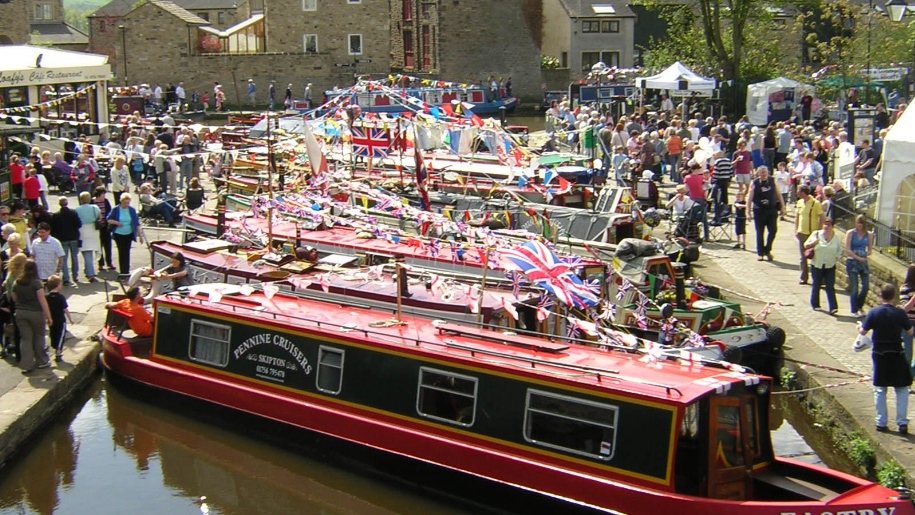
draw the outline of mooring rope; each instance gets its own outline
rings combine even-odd
[[[770,395],[787,395],[810,392],[818,390],[835,388],[845,386],[863,383],[872,380],[867,375],[856,380],[830,384],[803,389],[774,392]]]

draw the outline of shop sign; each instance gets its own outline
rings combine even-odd
[[[68,83],[91,82],[110,79],[112,75],[109,65],[91,67],[54,69],[50,68],[40,68],[29,70],[7,71],[0,71],[0,88],[44,84],[55,84]]]

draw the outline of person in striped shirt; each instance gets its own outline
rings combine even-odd
[[[712,194],[712,198],[715,203],[714,214],[711,224],[715,225],[720,224],[729,203],[728,194],[728,189],[730,182],[734,175],[731,160],[725,156],[725,152],[720,150],[715,152],[713,156],[714,160],[713,164],[712,181],[714,186]]]

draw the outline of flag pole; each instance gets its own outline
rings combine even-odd
[[[493,248],[488,246],[484,248],[483,267],[480,290],[480,295],[477,301],[477,313],[476,322],[478,325],[482,325],[482,318],[483,314],[482,311],[489,266],[488,266],[490,250]]]
[[[268,245],[268,252],[273,252],[273,203],[274,205],[272,152],[273,152],[272,143],[270,112],[268,111],[265,115],[267,123],[266,134],[267,138],[268,160],[267,164],[268,178],[268,198],[269,200],[267,213]]]

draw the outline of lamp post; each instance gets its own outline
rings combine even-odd
[[[123,25],[118,25],[121,32],[122,38],[123,67],[124,71],[124,82],[125,86],[129,85],[128,80],[127,66],[126,43],[126,27]]]
[[[901,22],[907,13],[908,7],[906,0],[888,0],[885,5],[886,9],[891,20],[895,22]],[[913,53],[913,65],[911,70],[912,78],[909,85],[910,91],[915,85],[915,53]]]

